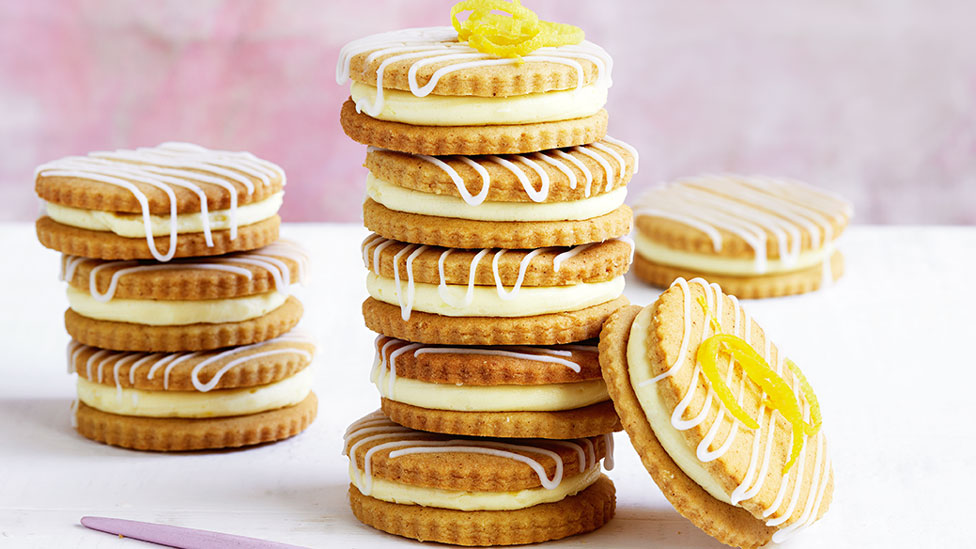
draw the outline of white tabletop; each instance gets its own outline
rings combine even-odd
[[[167,455],[125,450],[94,443],[76,434],[68,424],[74,379],[65,373],[64,285],[57,281],[58,255],[35,242],[32,224],[0,224],[4,255],[0,281],[0,547],[134,547],[142,543],[85,530],[77,524],[82,515],[102,515],[202,528],[314,547],[377,547],[417,545],[359,524],[347,508],[347,459],[340,455],[342,432],[350,422],[378,407],[378,396],[368,380],[374,335],[364,327],[359,310],[366,291],[358,244],[367,231],[352,225],[289,225],[283,235],[303,242],[314,257],[311,280],[303,295],[307,314],[302,324],[319,339],[317,395],[321,398],[318,419],[305,433],[290,440],[245,450]],[[972,547],[970,526],[976,461],[975,397],[976,292],[970,282],[976,274],[976,228],[851,227],[841,240],[848,272],[836,286],[816,294],[745,303],[746,307],[805,371],[820,399],[835,467],[836,487],[832,508],[822,521],[788,541],[784,547]],[[617,485],[617,517],[599,531],[551,544],[564,547],[721,547],[672,510],[644,470],[625,433],[617,434],[616,468],[608,473]],[[649,304],[659,292],[629,278],[626,293],[635,304]]]

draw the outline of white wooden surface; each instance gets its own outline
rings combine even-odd
[[[4,253],[0,284],[0,547],[122,548],[143,545],[80,528],[79,517],[94,514],[212,529],[313,547],[384,547],[417,545],[366,527],[354,520],[346,505],[346,459],[340,455],[341,435],[348,423],[376,408],[379,398],[367,379],[374,335],[364,327],[358,310],[365,293],[358,245],[366,230],[352,225],[291,225],[283,233],[304,243],[314,257],[311,282],[304,292],[305,326],[319,337],[318,372],[319,417],[307,432],[291,440],[246,450],[166,455],[123,450],[91,442],[72,432],[68,417],[74,378],[65,374],[63,311],[66,306],[62,284],[57,281],[58,255],[39,246],[28,223],[0,225]],[[745,305],[805,371],[822,402],[837,478],[833,505],[823,521],[783,545],[792,548],[849,547],[972,547],[969,527],[974,506],[976,455],[976,373],[976,228],[853,227],[841,240],[848,272],[838,285],[817,294],[764,301],[747,301]],[[617,434],[616,469],[609,473],[617,485],[617,517],[598,532],[551,544],[563,547],[720,547],[672,510],[642,467],[625,434]],[[648,304],[659,292],[630,279],[626,293],[636,304]]]

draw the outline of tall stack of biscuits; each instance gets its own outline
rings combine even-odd
[[[605,50],[589,42],[539,49],[517,60],[481,53],[462,41],[450,26],[387,32],[350,42],[342,51],[336,72],[339,84],[351,79],[351,96],[341,108],[341,124],[348,137],[366,145],[367,191],[363,215],[370,234],[361,245],[369,295],[362,308],[367,327],[379,333],[371,379],[380,392],[381,410],[356,422],[347,432],[345,450],[350,460],[350,500],[354,514],[365,523],[384,531],[418,539],[468,545],[533,543],[597,529],[613,516],[614,485],[600,471],[600,460],[611,453],[613,431],[621,428],[601,375],[596,342],[605,318],[628,301],[621,295],[634,248],[628,237],[632,212],[623,204],[628,182],[637,169],[637,153],[631,146],[606,136],[608,113],[604,110],[612,62]]]
[[[71,421],[82,436],[104,443],[139,450],[174,451],[236,447],[284,439],[303,431],[318,411],[310,366],[314,347],[309,337],[294,329],[304,310],[289,288],[303,279],[307,258],[297,244],[277,240],[285,176],[280,167],[247,153],[216,151],[185,143],[166,143],[153,148],[91,153],[85,156],[63,158],[40,166],[36,172],[35,191],[45,203],[45,214],[35,225],[42,245],[62,252],[62,279],[68,283],[65,325],[72,338],[67,355],[69,372],[77,372],[77,396]]]

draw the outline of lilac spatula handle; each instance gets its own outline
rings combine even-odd
[[[86,516],[81,519],[81,524],[87,528],[134,539],[182,549],[303,549],[298,546],[253,538],[195,529],[114,518]]]

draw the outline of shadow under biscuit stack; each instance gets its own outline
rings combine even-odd
[[[77,373],[77,400],[72,411],[72,424],[85,437],[108,444],[141,450],[176,451],[237,447],[278,440],[298,434],[313,421],[318,407],[312,388],[312,339],[295,328],[304,313],[301,303],[290,293],[290,286],[303,280],[308,258],[295,243],[277,240],[285,174],[278,166],[247,153],[215,151],[184,143],[168,143],[152,148],[91,153],[82,157],[67,157],[40,166],[36,173],[36,192],[45,202],[45,215],[36,222],[40,243],[63,253],[61,278],[68,283],[65,325],[72,339],[67,351],[68,371]]]
[[[633,147],[605,135],[608,116],[604,109],[612,62],[605,50],[589,42],[538,50],[518,63],[474,51],[448,26],[376,34],[350,43],[342,51],[337,69],[339,83],[351,80],[351,98],[342,106],[340,122],[349,137],[369,146],[364,164],[368,170],[364,222],[371,233],[361,245],[369,295],[362,308],[366,325],[379,334],[370,378],[380,393],[380,410],[355,422],[346,433],[345,452],[350,460],[350,502],[356,518],[380,530],[417,539],[467,545],[521,544],[555,539],[600,528],[615,512],[613,483],[600,472],[600,459],[612,457],[612,432],[621,428],[601,374],[596,339],[607,316],[628,302],[622,295],[625,274],[632,260],[631,211],[623,204],[628,181],[637,170],[638,157]]]

